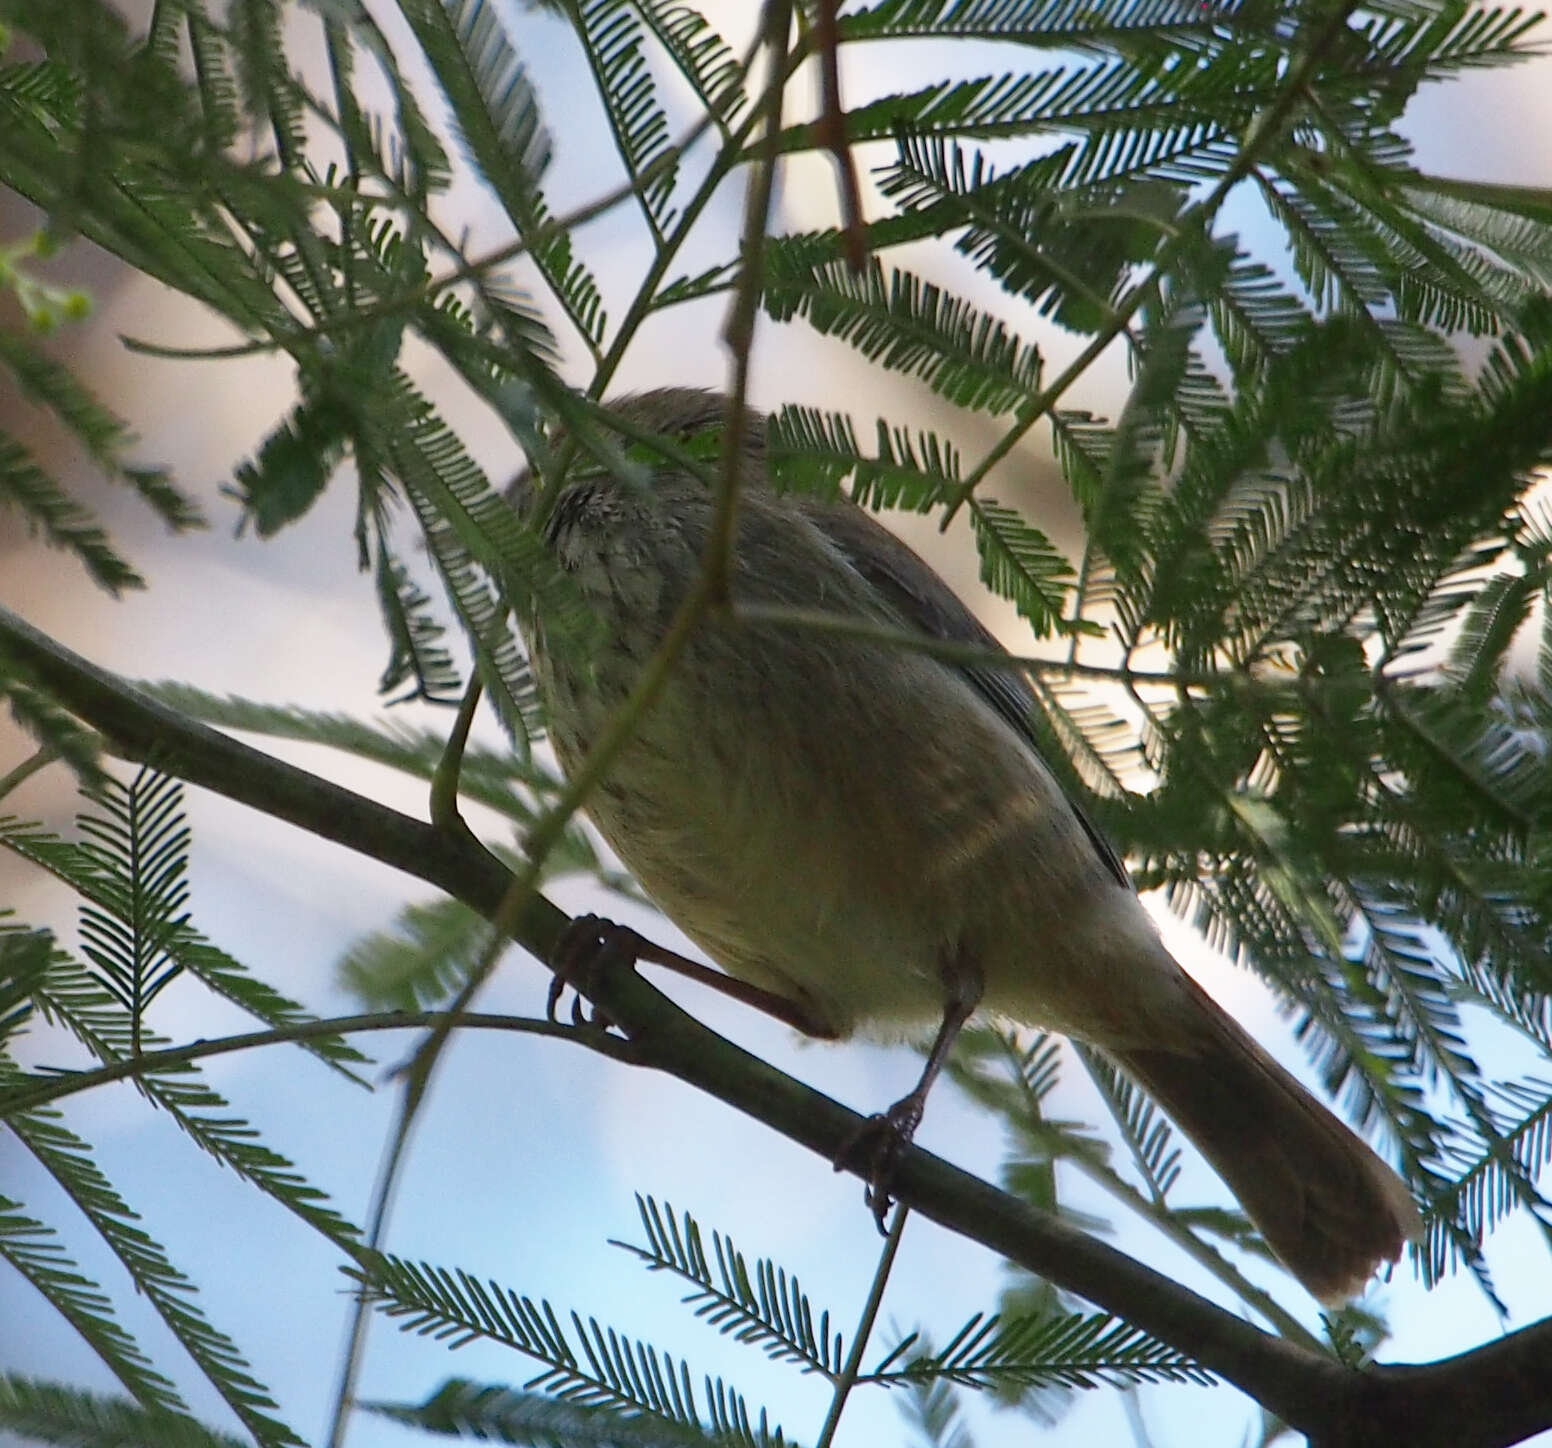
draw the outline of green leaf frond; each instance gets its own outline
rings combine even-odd
[[[262,442],[253,460],[237,465],[231,492],[260,538],[268,538],[305,515],[323,492],[345,454],[350,419],[330,398],[302,401]]]
[[[1362,323],[1354,330],[1345,322],[1323,325],[1270,370],[1263,387],[1242,394],[1221,425],[1188,460],[1178,488],[1161,514],[1156,569],[1161,587],[1141,615],[1161,623],[1188,663],[1200,661],[1208,644],[1250,661],[1300,637],[1373,626],[1391,657],[1399,658],[1436,636],[1481,584],[1477,572],[1510,546],[1519,526],[1515,496],[1547,451],[1544,425],[1534,410],[1549,396],[1548,360],[1512,342],[1491,357],[1474,392],[1430,389],[1430,398],[1376,415],[1344,401],[1356,362],[1359,377],[1367,376]],[[1264,446],[1275,447],[1269,468],[1258,459]]]
[[[106,1292],[85,1276],[67,1254],[54,1229],[24,1214],[17,1203],[0,1196],[0,1258],[13,1268],[78,1335],[141,1407],[176,1414],[185,1409],[171,1381],[160,1372],[121,1323]],[[5,1418],[6,1408],[0,1408],[0,1425],[17,1431],[18,1424]]]
[[[1423,80],[1443,80],[1464,70],[1490,66],[1496,67],[1534,54],[1532,37],[1539,17],[1520,8],[1485,6],[1418,7],[1409,14],[1377,14],[1357,19],[1350,32],[1363,51],[1350,57],[1356,64],[1356,78],[1380,84],[1381,103],[1375,106],[1376,118],[1383,122],[1398,117]]]
[[[838,495],[843,482],[850,480],[849,495],[860,505],[876,510],[892,508],[926,513],[948,501],[962,482],[958,450],[929,430],[919,430],[914,437],[905,428],[877,419],[876,452],[871,458],[862,453],[849,415],[789,404],[767,421],[767,451],[771,475],[777,486],[832,497]]]
[[[74,499],[38,464],[30,452],[12,436],[0,430],[0,508],[15,514],[32,535],[39,536],[50,546],[74,556],[97,585],[114,595],[144,587],[144,580],[112,546],[98,518]]]
[[[473,647],[481,677],[503,723],[524,753],[538,726],[533,682],[507,618],[508,607],[535,608],[557,650],[594,621],[570,579],[560,571],[540,539],[492,488],[459,439],[406,377],[396,372],[392,391],[377,408],[356,418],[356,446],[383,460],[402,485],[425,535],[430,555]]]
[[[731,1442],[754,1448],[766,1438],[763,1417],[758,1430],[742,1431],[749,1420],[742,1398],[719,1380],[706,1380],[704,1412],[698,1401],[689,1365],[648,1344],[572,1312],[569,1331],[547,1302],[537,1302],[494,1282],[483,1282],[467,1273],[375,1253],[364,1255],[362,1269],[346,1269],[369,1293],[378,1310],[407,1330],[459,1347],[478,1338],[509,1347],[538,1363],[541,1370],[525,1387],[568,1403],[641,1417],[673,1432],[727,1434]]]
[[[570,236],[553,228],[540,182],[551,156],[551,140],[541,121],[537,95],[494,4],[486,0],[403,0],[401,7],[446,99],[469,159],[498,200],[554,296],[595,358],[604,323],[598,287],[589,269],[573,253]]]
[[[124,1448],[128,1445],[155,1444],[160,1448],[245,1448],[250,1441],[217,1431],[178,1411],[87,1392],[76,1388],[12,1374],[0,1376],[0,1427],[33,1443],[56,1445],[60,1448]]]
[[[1215,13],[1204,12],[1197,0],[1103,0],[1097,4],[1079,0],[959,0],[884,0],[841,17],[840,35],[843,40],[934,38],[992,41],[1099,55],[1143,52],[1150,41],[1194,51],[1217,48],[1218,20]]]
[[[1239,385],[1252,385],[1272,361],[1291,352],[1308,336],[1313,325],[1312,314],[1264,264],[1242,255],[1234,257],[1219,286],[1209,294],[1209,311],[1215,337]]]
[[[285,1448],[303,1441],[272,1414],[277,1404],[252,1376],[240,1351],[228,1336],[212,1324],[196,1302],[194,1284],[168,1258],[161,1246],[138,1225],[139,1217],[97,1167],[86,1144],[60,1123],[57,1112],[41,1110],[8,1115],[7,1122],[17,1138],[81,1211],[192,1360],[256,1442],[266,1448]],[[18,1072],[0,1068],[0,1092],[16,1084]]]
[[[1552,1083],[1538,1078],[1484,1085],[1484,1096],[1491,1110],[1495,1133],[1474,1154],[1454,1146],[1448,1155],[1453,1177],[1442,1190],[1455,1203],[1455,1214],[1473,1239],[1480,1240],[1512,1211],[1525,1205],[1525,1184],[1537,1182],[1552,1161]],[[1543,1198],[1535,1204],[1544,1227],[1547,1222],[1548,1205]],[[1448,1249],[1448,1243],[1430,1239],[1430,1250]]]
[[[1144,1091],[1126,1078],[1104,1057],[1089,1047],[1075,1045],[1075,1049],[1117,1127],[1149,1194],[1156,1204],[1162,1205],[1179,1174],[1180,1148],[1176,1144],[1173,1128]]]
[[[1074,572],[1070,562],[1043,532],[1026,522],[1018,512],[989,498],[977,496],[969,504],[972,531],[981,565],[979,578],[993,592],[1014,602],[1018,611],[1039,637],[1053,633],[1086,631],[1080,619],[1075,625],[1067,615],[1068,595],[1073,586]]]
[[[336,972],[339,984],[367,1009],[416,1010],[443,1005],[472,974],[490,941],[490,925],[476,912],[454,898],[443,898],[402,907],[391,927],[357,938],[339,961]]]
[[[1539,282],[1544,288],[1552,286],[1552,240],[1545,215],[1525,215],[1510,206],[1476,199],[1468,189],[1465,194],[1457,194],[1456,183],[1414,174],[1400,184],[1407,206],[1425,222],[1482,249],[1505,266]]]
[[[687,1211],[677,1218],[671,1206],[638,1194],[636,1200],[647,1245],[614,1241],[655,1271],[668,1271],[691,1285],[683,1301],[694,1307],[695,1316],[740,1343],[756,1343],[772,1360],[790,1362],[834,1380],[846,1359],[841,1332],[832,1330],[829,1310],[817,1313],[795,1275],[767,1258],[757,1258],[752,1268],[730,1238],[719,1231],[712,1232],[712,1250],[708,1258],[700,1225]]]
[[[275,0],[243,0],[230,16],[237,87],[248,115],[267,124],[280,164],[288,170],[301,168],[306,149],[305,112],[289,82],[281,5]]]
[[[1140,594],[1148,574],[1147,539],[1164,498],[1162,479],[1185,409],[1180,405],[1202,373],[1190,343],[1199,321],[1196,307],[1168,302],[1152,311],[1138,344],[1138,361],[1128,398],[1114,425],[1101,431],[1086,420],[1068,424],[1058,452],[1085,518],[1086,536],[1076,578],[1073,613],[1080,618],[1092,603],[1114,603],[1130,614],[1129,602]]]
[[[749,100],[744,87],[744,68],[724,38],[692,7],[669,0],[632,0],[643,22],[663,47],[690,86],[704,112],[717,117],[724,128],[736,119]]]
[[[768,315],[781,323],[802,316],[820,335],[839,337],[879,366],[917,376],[950,401],[969,409],[1006,414],[1039,390],[1040,362],[1038,350],[1009,332],[1002,322],[906,271],[872,262],[860,276],[838,261],[812,265],[801,246],[774,243],[768,248],[763,299]]]
[[[645,31],[632,0],[568,0],[568,7],[606,113],[617,151],[634,186],[644,218],[659,246],[673,221],[671,202],[678,164],[672,158],[668,123],[644,54]]]
[[[1098,152],[1069,146],[1005,173],[997,174],[981,156],[935,136],[906,136],[899,142],[896,162],[880,174],[880,190],[908,215],[919,215],[938,234],[960,233],[955,247],[1010,292],[1038,305],[1041,312],[1073,331],[1094,332],[1107,323],[1134,266],[1153,257],[1162,239],[1174,233],[1186,192],[1171,178],[1180,176],[1182,134],[1148,131],[1125,139],[1108,131]]]
[[[658,1420],[598,1405],[584,1405],[497,1385],[486,1385],[451,1378],[421,1404],[363,1403],[359,1406],[386,1419],[430,1433],[544,1448],[729,1448],[729,1438],[680,1424],[670,1428]],[[752,1435],[755,1442],[775,1446],[781,1441],[779,1433],[774,1437]]]
[[[953,1383],[941,1379],[928,1378],[905,1383],[903,1393],[896,1401],[901,1416],[914,1430],[912,1448],[974,1448],[974,1439],[962,1416],[961,1394]],[[921,1344],[924,1351],[931,1351],[919,1334],[914,1336],[913,1344]]]
[[[1014,139],[1076,131],[1093,133],[1121,130],[1207,126],[1239,131],[1258,108],[1271,103],[1276,95],[1280,57],[1274,53],[1239,51],[1225,54],[1214,67],[1200,67],[1193,57],[1166,58],[1157,64],[1140,66],[1126,59],[1053,67],[1033,73],[1006,73],[962,81],[942,81],[913,92],[894,95],[853,108],[847,115],[847,137],[853,143],[891,139],[900,133],[987,139]],[[785,129],[778,142],[783,150],[809,149],[818,142],[812,126]]]
[[[429,123],[396,58],[387,36],[360,0],[349,1],[322,8],[335,110],[326,120],[336,127],[347,151],[347,164],[353,178],[375,176],[423,212],[433,195],[448,190],[454,175],[446,148]],[[355,89],[357,46],[373,59],[388,84],[393,108],[392,119],[362,110]]]
[[[1348,173],[1338,168],[1329,178],[1299,171],[1292,173],[1309,216],[1330,234],[1340,234],[1361,249],[1400,319],[1445,332],[1494,333],[1517,314],[1533,293],[1528,282],[1488,263],[1478,252],[1431,230],[1390,202],[1383,186],[1375,184],[1363,170]]]
[[[46,975],[54,947],[53,935],[48,929],[33,929],[11,918],[13,911],[0,909],[0,1047],[29,1023],[33,1013],[32,998]],[[6,821],[0,816],[0,828]]]
[[[408,21],[446,99],[468,158],[502,205],[519,234],[527,236],[538,214],[535,205],[539,182],[551,156],[551,141],[540,117],[538,101],[531,82],[495,6],[486,0],[400,0],[399,8]]]
[[[0,328],[0,362],[12,375],[23,395],[50,413],[107,477],[131,487],[171,531],[178,532],[204,526],[205,520],[197,505],[172,484],[164,470],[131,465],[124,456],[137,440],[127,425],[102,405],[67,367],[11,330]]]
[[[464,683],[450,652],[441,641],[446,632],[429,599],[401,561],[394,557],[380,537],[374,573],[379,608],[390,645],[390,657],[378,682],[378,692],[392,704],[415,700],[444,705],[455,704],[462,695]]]
[[[935,1378],[978,1389],[1053,1385],[1084,1389],[1100,1385],[1151,1382],[1209,1383],[1214,1379],[1190,1358],[1136,1328],[1103,1313],[1089,1315],[1057,1311],[1016,1319],[976,1314],[959,1329],[941,1352],[917,1355],[903,1365],[864,1375],[862,1380],[890,1385]]]
[[[137,1051],[146,1011],[182,968],[171,947],[171,938],[188,924],[188,858],[191,836],[183,810],[182,783],[143,766],[128,785],[110,775],[88,797],[95,810],[77,815],[80,856],[94,879],[91,902],[82,905],[80,915],[82,952],[97,969],[99,980],[129,1014],[132,1048]]]
[[[316,1018],[301,1006],[249,972],[247,968],[213,944],[185,919],[160,934],[160,947],[166,963],[201,981],[203,985],[276,1030]],[[126,892],[110,871],[104,870],[95,854],[76,844],[62,840],[27,822],[0,817],[0,845],[52,874],[76,892],[97,914],[110,918],[123,906]],[[76,971],[86,984],[84,997],[79,984],[69,987],[69,994],[82,1001],[101,994],[103,1002],[117,1001],[117,993],[91,983],[86,971],[57,952],[45,984],[43,1000],[60,1006],[67,976]],[[75,1032],[101,1060],[108,1061],[131,1050],[124,1016],[110,1013],[94,1029]],[[297,1043],[349,1075],[348,1065],[366,1059],[342,1037],[323,1036]]]
[[[358,1234],[355,1227],[332,1210],[324,1193],[311,1186],[284,1157],[258,1141],[248,1121],[228,1114],[228,1102],[201,1080],[196,1070],[175,1067],[139,1073],[133,1080],[137,1088],[207,1154],[268,1195],[330,1241],[347,1247]],[[34,997],[39,1018],[68,1032],[101,1064],[117,1064],[129,1058],[134,1044],[125,1011],[84,966],[58,951]],[[336,1063],[362,1059],[350,1047],[326,1045],[326,1059],[332,1055]],[[37,1083],[38,1077],[15,1076],[6,1086],[21,1089]],[[147,1051],[168,1044],[159,1037],[145,1035],[139,1046]]]

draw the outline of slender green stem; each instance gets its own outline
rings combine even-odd
[[[29,778],[59,757],[56,751],[50,746],[41,747],[32,755],[0,778],[0,799],[5,797]]]
[[[461,822],[458,806],[460,774],[469,734],[483,688],[477,676],[470,680],[460,704],[447,744],[432,776],[430,796],[430,816],[432,823],[440,828],[452,827]]]
[[[636,731],[642,718],[664,689],[690,637],[709,608],[721,599],[723,576],[713,568],[703,568],[629,695],[619,706],[560,797],[524,840],[529,867],[513,881],[511,893],[520,898],[535,886],[547,854]],[[650,299],[668,262],[686,236],[689,226],[736,157],[737,145],[729,145],[718,158],[705,181],[687,205],[681,221],[658,254],[590,391],[597,397],[624,353],[624,348],[649,311]],[[718,501],[718,518],[728,520],[714,525],[713,538],[731,537],[731,516],[736,490],[729,490],[726,471]],[[797,52],[787,53],[783,29],[781,57],[773,57],[770,89],[779,90],[788,81]],[[754,199],[749,214],[763,220],[769,209],[769,173],[764,176],[764,200]],[[771,113],[769,100],[766,106],[756,106],[737,136],[739,142],[761,115]],[[567,462],[559,462],[563,474]]]
[[[909,1211],[904,1203],[897,1203],[890,1231],[882,1249],[869,1292],[855,1330],[850,1351],[841,1372],[834,1385],[830,1407],[814,1448],[830,1448],[846,1403],[861,1374],[862,1359],[875,1323],[898,1250]]]
[[[294,1043],[323,1037],[385,1031],[423,1029],[445,1023],[456,1029],[494,1030],[544,1036],[578,1043],[626,1064],[636,1059],[629,1042],[617,1036],[537,1018],[487,1013],[457,1013],[439,1010],[381,1012],[295,1022],[287,1026],[206,1039],[148,1052],[88,1069],[51,1073],[45,1078],[30,1077],[24,1084],[0,1097],[0,1117],[26,1112],[100,1086],[172,1069],[197,1060],[279,1044]]]
[[[343,1356],[333,1401],[327,1443],[329,1448],[342,1448],[347,1434],[356,1387],[365,1351],[371,1317],[371,1289],[364,1281],[352,1296],[352,1307]],[[415,1117],[414,1112],[400,1112],[394,1133],[382,1154],[368,1218],[367,1247],[373,1254],[381,1251],[398,1185],[400,1169],[407,1157],[408,1145]]]
[[[731,356],[730,400],[722,446],[720,481],[703,563],[708,601],[726,606],[735,539],[747,417],[745,413],[753,340],[762,285],[766,231],[778,159],[776,141],[780,130],[792,12],[790,0],[768,0],[762,28],[769,53],[769,78],[761,107],[765,120],[765,150],[748,186],[739,279],[722,335]]]

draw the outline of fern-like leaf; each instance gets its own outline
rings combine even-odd
[[[81,907],[82,952],[98,968],[102,982],[130,1014],[132,1051],[138,1051],[145,1011],[182,968],[170,946],[172,937],[187,924],[188,887],[186,881],[190,835],[182,807],[182,786],[178,781],[143,767],[127,786],[110,776],[90,798],[97,812],[79,814],[77,824],[84,838],[80,850],[96,880],[95,900]]]
[[[1008,413],[1039,389],[1039,352],[1010,333],[1000,321],[903,270],[886,271],[876,260],[859,276],[837,261],[810,267],[798,247],[772,247],[767,263],[763,299],[770,316],[781,322],[799,315],[821,334],[840,337],[877,365],[917,376],[962,408]]]
[[[636,1200],[647,1245],[613,1242],[657,1271],[669,1271],[691,1285],[684,1301],[695,1307],[695,1315],[741,1343],[756,1343],[773,1360],[791,1362],[833,1378],[845,1360],[841,1333],[831,1331],[828,1309],[816,1316],[812,1303],[795,1276],[765,1257],[757,1259],[752,1269],[728,1236],[714,1230],[710,1257],[705,1250],[701,1227],[687,1211],[677,1219],[671,1206],[638,1194]]]
[[[0,1375],[0,1427],[33,1443],[57,1445],[61,1448],[126,1448],[130,1445],[155,1445],[159,1448],[246,1448],[249,1441],[215,1430],[182,1413],[12,1374]]]
[[[0,1196],[0,1258],[9,1264],[76,1332],[142,1408],[180,1414],[185,1408],[171,1381],[160,1372],[120,1322],[106,1293],[84,1275],[66,1252],[54,1229],[22,1213],[20,1204]],[[0,1425],[17,1428],[16,1422],[7,1422],[0,1408]]]
[[[613,134],[615,146],[624,163],[646,220],[659,246],[674,218],[669,203],[675,186],[677,165],[670,150],[667,118],[656,94],[656,87],[644,55],[645,33],[631,0],[576,0],[573,13],[577,35],[586,55]]]
[[[162,1248],[137,1225],[138,1217],[95,1164],[85,1143],[59,1123],[56,1112],[11,1113],[7,1122],[19,1140],[58,1183],[122,1263],[137,1286],[224,1401],[262,1448],[284,1448],[302,1441],[272,1414],[276,1405],[265,1389],[253,1378],[237,1346],[208,1320],[195,1300],[195,1286],[167,1258]],[[14,1085],[15,1072],[6,1071],[3,1086]]]
[[[1017,512],[990,499],[977,496],[970,504],[972,529],[981,563],[980,580],[1002,597],[1009,598],[1038,635],[1071,630],[1065,607],[1074,576],[1071,564],[1044,533],[1027,523]]]
[[[1212,1377],[1183,1353],[1106,1314],[1085,1315],[1056,1312],[1012,1320],[978,1314],[965,1323],[940,1352],[919,1355],[902,1366],[864,1375],[864,1380],[889,1384],[937,1378],[972,1388],[1031,1385],[1091,1388],[1101,1383],[1174,1382],[1211,1383]]]

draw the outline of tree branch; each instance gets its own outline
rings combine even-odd
[[[1438,1364],[1350,1369],[1329,1357],[1271,1336],[1131,1258],[914,1146],[901,1156],[893,1193],[914,1210],[1159,1337],[1237,1386],[1324,1448],[1358,1448],[1399,1442],[1454,1448],[1500,1448],[1552,1423],[1552,1319]],[[100,732],[117,753],[155,763],[180,777],[433,884],[489,917],[498,910],[512,878],[499,860],[465,832],[440,830],[340,788],[189,719],[66,649],[0,607],[0,651],[15,658],[68,709]],[[709,1031],[633,971],[600,980],[591,996],[625,1032],[638,1059],[708,1093],[831,1161],[860,1125],[860,1116]],[[542,960],[548,959],[567,918],[543,896],[532,895],[519,914],[512,937]]]

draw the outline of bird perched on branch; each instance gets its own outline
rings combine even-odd
[[[938,1035],[917,1088],[872,1122],[872,1202],[883,1215],[891,1153],[909,1138],[957,1032],[976,1010],[1059,1031],[1101,1049],[1164,1106],[1227,1183],[1281,1261],[1323,1303],[1347,1299],[1421,1227],[1406,1185],[1219,1007],[1168,954],[1117,856],[1058,785],[1032,734],[1033,695],[1016,669],[954,663],[876,637],[716,616],[696,626],[663,689],[585,806],[598,829],[662,910],[724,970],[726,988],[817,1037],[900,1033],[932,1022]],[[536,514],[539,486],[527,475],[514,488],[516,506],[540,519],[548,545],[601,618],[603,643],[586,655],[547,646],[542,619],[524,625],[561,767],[571,773],[638,679],[704,565],[716,496],[685,468],[653,460],[648,481],[577,471]],[[869,626],[995,651],[997,643],[929,566],[855,503],[774,491],[767,478],[764,419],[745,414],[729,586],[733,606],[802,609]],[[665,389],[618,400],[612,411],[684,447],[723,433],[727,401],[703,390]]]

